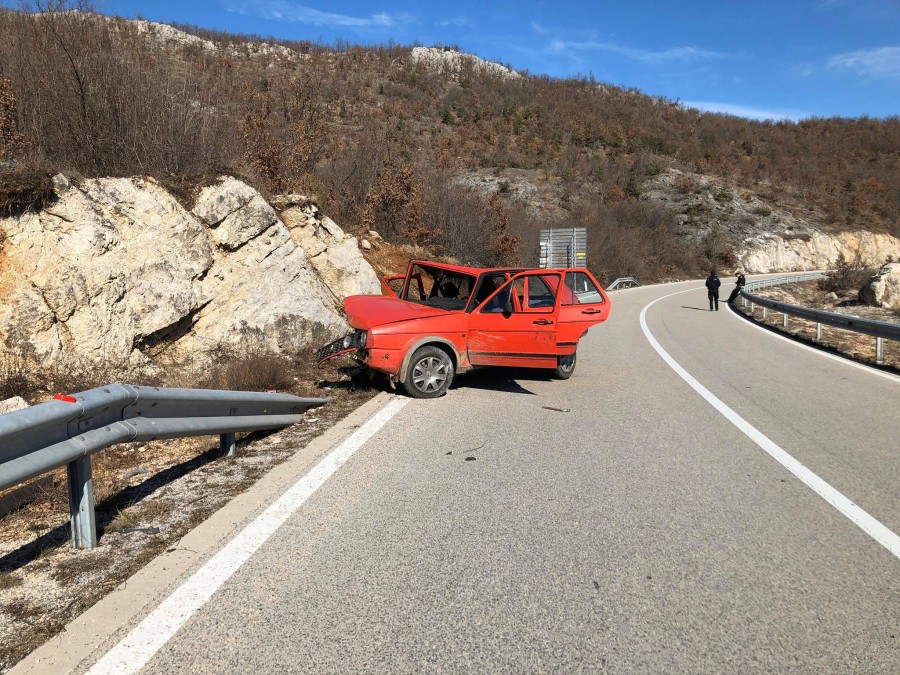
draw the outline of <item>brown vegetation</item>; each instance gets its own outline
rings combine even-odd
[[[682,109],[678,104],[585,79],[509,78],[469,68],[453,78],[410,61],[408,47],[284,43],[292,52],[238,36],[180,27],[217,45],[167,44],[130,22],[83,13],[48,11],[75,7],[72,2],[42,0],[29,6],[33,14],[0,10],[0,114],[0,128],[22,167],[46,167],[89,176],[151,174],[165,182],[224,169],[243,173],[268,192],[294,191],[319,195],[322,208],[348,230],[376,228],[394,241],[407,241],[474,263],[534,264],[537,228],[583,222],[593,229],[591,264],[607,276],[637,272],[647,279],[695,272],[711,264],[726,264],[732,242],[716,235],[681,239],[673,214],[640,204],[644,180],[670,167],[693,173],[714,174],[779,206],[813,208],[826,227],[898,231],[900,220],[900,119],[814,119],[801,122],[758,122]],[[501,179],[511,169],[528,171],[534,182],[556,186],[555,203],[541,213],[521,203]],[[501,177],[496,197],[461,186],[460,176],[489,169]],[[740,190],[721,190],[715,197],[725,204]],[[692,191],[688,176],[675,189]]]

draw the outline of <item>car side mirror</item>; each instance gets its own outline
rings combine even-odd
[[[508,299],[505,304],[503,308],[503,315],[507,318],[511,316],[513,312],[513,304],[511,299]]]

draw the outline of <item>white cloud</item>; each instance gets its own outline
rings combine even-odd
[[[447,20],[439,21],[436,25],[443,26],[452,26],[460,28],[472,28],[473,26],[472,22],[468,19],[464,17],[455,17]]]
[[[686,108],[694,108],[704,112],[721,113],[757,120],[785,120],[796,121],[810,116],[808,114],[795,110],[785,110],[777,111],[760,109],[742,105],[717,102],[691,101],[681,101],[681,107]]]
[[[411,21],[411,16],[404,14],[390,14],[383,12],[373,14],[367,17],[360,17],[320,11],[289,0],[227,0],[223,3],[227,11],[243,14],[252,15],[271,20],[296,22],[319,26],[330,26],[368,29],[377,28],[394,28]]]
[[[628,47],[613,43],[590,40],[586,41],[570,41],[555,39],[549,45],[549,50],[553,52],[569,53],[585,51],[604,51],[619,54],[631,59],[647,63],[682,62],[691,62],[711,60],[723,57],[721,53],[690,47],[673,48],[661,50],[647,50]]]
[[[840,70],[851,71],[863,76],[886,77],[895,77],[900,76],[900,47],[884,47],[875,49],[842,53],[831,57],[827,63],[829,68]]]

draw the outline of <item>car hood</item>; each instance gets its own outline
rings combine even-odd
[[[343,301],[349,323],[355,328],[366,330],[381,325],[413,319],[419,319],[448,314],[446,310],[422,305],[387,296],[357,295],[348,297]]]

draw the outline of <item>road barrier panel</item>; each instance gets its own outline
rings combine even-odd
[[[884,346],[882,342],[886,339],[900,341],[900,324],[861,318],[794,305],[755,295],[751,291],[787,283],[826,278],[824,273],[818,272],[770,279],[749,283],[741,291],[742,298],[751,303],[751,315],[756,304],[763,306],[763,319],[767,318],[765,311],[769,308],[784,314],[784,326],[788,327],[788,315],[807,320],[816,323],[816,341],[821,342],[824,325],[869,335],[875,338],[876,362],[882,365],[884,356]]]
[[[69,396],[58,395],[51,401],[0,416],[0,490],[66,465],[71,523],[72,545],[77,548],[93,548],[97,542],[91,462],[91,454],[116,444],[206,435],[219,435],[223,454],[228,457],[236,456],[235,433],[281,428],[300,422],[304,411],[327,403],[327,399],[300,398],[289,394],[147,387],[112,384]]]

